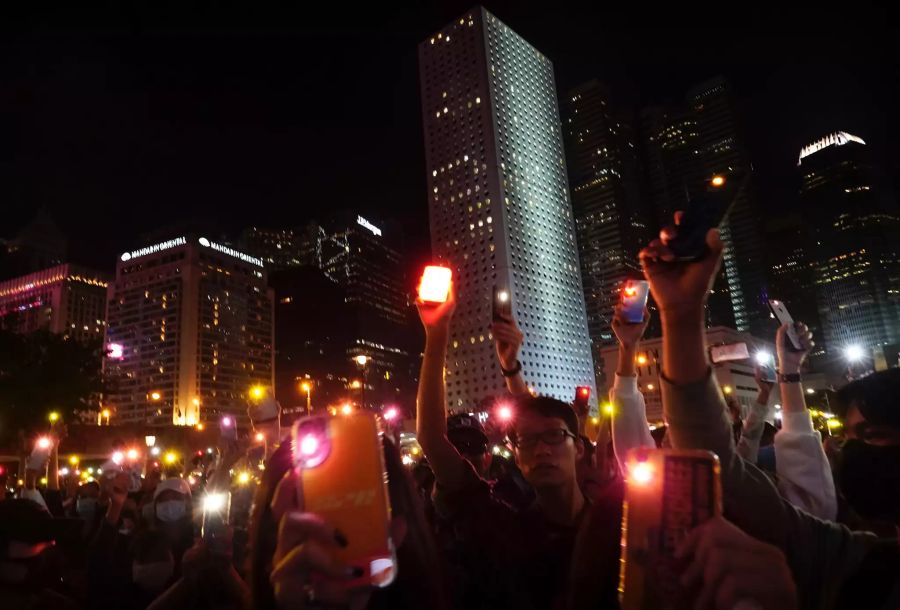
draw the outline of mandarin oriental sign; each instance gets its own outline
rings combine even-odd
[[[186,239],[183,237],[179,237],[170,240],[129,252],[123,253],[120,257],[121,261],[126,262],[132,259],[159,252],[178,246],[186,245]]]
[[[243,253],[223,245],[211,241],[204,237],[200,237],[198,240],[201,246],[207,247],[219,252],[238,259],[258,266],[263,267],[263,261],[260,259]]]

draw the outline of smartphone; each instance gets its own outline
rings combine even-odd
[[[759,368],[762,380],[768,383],[776,383],[777,379],[776,372],[774,365],[771,361],[764,363],[758,363],[758,368]]]
[[[729,175],[717,175],[709,181],[705,190],[691,198],[683,212],[676,235],[667,245],[678,261],[694,261],[703,258],[707,253],[706,236],[709,230],[720,226],[724,221],[738,194],[746,182],[749,175],[741,176],[737,171]]]
[[[231,503],[231,495],[228,491],[219,493],[208,493],[203,497],[202,510],[201,536],[211,552],[225,555],[229,554],[228,546],[231,542],[228,533]]]
[[[713,363],[729,361],[749,359],[750,355],[746,343],[741,342],[733,344],[714,346],[710,348],[710,356]]]
[[[644,316],[644,310],[647,303],[649,291],[649,282],[642,280],[629,279],[624,282],[621,292],[622,313],[627,323],[636,324],[643,322]]]
[[[768,303],[771,310],[779,325],[788,324],[787,334],[788,342],[788,347],[796,351],[802,351],[803,348],[796,331],[794,321],[783,302],[776,300],[769,300]]]
[[[509,290],[495,286],[493,290],[492,309],[492,317],[493,321],[508,321],[512,319],[511,295]]]
[[[449,296],[450,285],[452,280],[452,270],[446,267],[438,266],[426,266],[420,280],[418,288],[418,296],[423,302],[434,303],[442,303],[446,302]]]
[[[722,513],[722,499],[719,462],[715,453],[699,450],[685,450],[636,448],[629,451],[626,459],[627,474],[622,533],[623,558],[621,564],[619,597],[622,610],[690,608],[688,593],[681,586],[679,580],[683,566],[674,556],[675,551],[686,536],[693,528]]]
[[[347,584],[351,587],[386,587],[395,579],[397,572],[395,548],[390,533],[390,518],[391,512],[382,444],[382,433],[374,414],[358,411],[350,415],[304,417],[294,423],[292,430],[294,465],[302,491],[304,510],[317,514],[343,534],[348,542],[346,547],[334,549],[335,557],[350,566],[360,568],[363,574]]]
[[[219,420],[220,435],[223,440],[237,441],[237,431],[236,422],[233,416],[225,415]]]

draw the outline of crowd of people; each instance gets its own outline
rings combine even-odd
[[[620,607],[622,565],[642,560],[623,546],[623,502],[632,473],[629,458],[636,450],[706,450],[718,457],[722,511],[677,537],[677,586],[663,606],[673,608],[755,609],[900,608],[900,368],[879,372],[847,384],[835,393],[831,407],[842,423],[843,439],[823,442],[806,405],[801,375],[814,338],[802,323],[776,331],[778,381],[757,374],[758,398],[746,414],[720,388],[708,357],[704,321],[705,302],[721,263],[723,247],[715,228],[708,233],[706,254],[697,261],[677,261],[666,245],[676,227],[648,245],[639,255],[662,325],[661,392],[666,425],[664,434],[650,433],[634,361],[651,312],[634,324],[617,311],[611,327],[619,343],[618,367],[608,396],[613,408],[607,424],[587,434],[588,413],[581,406],[529,391],[527,363],[519,360],[524,336],[511,315],[496,317],[490,331],[509,394],[507,418],[485,426],[476,415],[446,413],[445,362],[456,299],[452,287],[445,303],[417,303],[426,336],[416,406],[416,436],[422,454],[415,464],[404,463],[396,436],[385,435],[381,441],[390,507],[390,538],[396,550],[397,576],[386,588],[355,587],[362,569],[339,561],[336,551],[348,545],[347,536],[321,515],[309,510],[277,404],[272,397],[250,407],[253,432],[271,439],[262,455],[250,455],[239,441],[222,440],[217,460],[198,487],[174,472],[147,471],[142,478],[110,461],[94,483],[60,477],[55,447],[28,460],[24,487],[13,497],[0,498],[0,607],[29,609],[310,608],[389,609],[599,609]],[[202,499],[213,493],[230,493],[230,516],[219,538],[200,535]],[[244,460],[260,473],[256,486],[235,487],[230,473]],[[776,382],[783,404],[780,431],[766,423]],[[802,349],[788,349],[788,330],[798,336]],[[657,586],[651,562],[645,587]]]

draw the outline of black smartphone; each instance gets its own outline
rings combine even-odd
[[[228,537],[228,528],[231,504],[231,492],[209,493],[203,497],[202,512],[201,535],[211,552],[219,554],[227,554],[230,541]]]
[[[708,183],[704,191],[692,197],[684,210],[674,238],[666,244],[678,261],[694,261],[703,258],[708,251],[706,236],[710,229],[718,227],[723,223],[735,200],[747,181],[749,174],[743,175],[738,172],[714,176]]]
[[[492,319],[495,321],[508,321],[512,318],[511,295],[508,289],[495,286],[493,290],[492,309]]]

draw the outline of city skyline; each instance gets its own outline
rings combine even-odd
[[[422,261],[427,244],[422,151],[415,45],[429,32],[472,5],[450,3],[443,7],[352,15],[327,31],[315,29],[320,20],[262,13],[247,22],[224,10],[212,16],[183,12],[166,29],[153,11],[134,17],[145,26],[131,33],[123,28],[130,18],[112,13],[99,20],[88,11],[33,15],[23,11],[2,23],[12,35],[4,38],[0,71],[10,88],[3,120],[16,154],[0,170],[9,210],[4,238],[29,221],[33,210],[44,205],[70,234],[72,261],[104,267],[143,232],[163,225],[176,209],[236,234],[246,226],[296,226],[336,204],[368,214],[403,218],[413,258]],[[720,73],[733,82],[749,121],[751,159],[762,175],[763,205],[775,209],[795,192],[792,165],[799,147],[839,128],[863,135],[893,187],[898,183],[897,123],[886,120],[888,109],[896,105],[892,83],[897,66],[883,62],[889,31],[875,8],[841,14],[841,36],[822,38],[823,24],[838,16],[826,10],[815,16],[781,7],[774,22],[757,19],[723,29],[715,12],[693,19],[641,14],[638,28],[625,8],[581,9],[561,13],[501,2],[486,6],[545,51],[557,68],[560,93],[594,76],[610,86],[616,107],[632,109],[679,100],[691,86]],[[335,86],[332,95],[307,95],[294,76]],[[124,209],[159,209],[156,215],[122,214]],[[318,68],[302,57],[328,57]],[[341,180],[345,172],[358,172],[359,180]],[[387,64],[396,68],[386,72],[366,68]],[[371,154],[375,144],[384,148],[384,154]],[[801,51],[815,54],[803,61]]]

